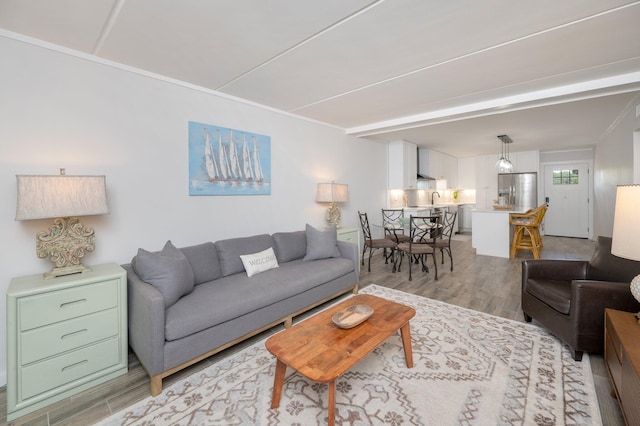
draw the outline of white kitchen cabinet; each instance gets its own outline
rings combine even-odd
[[[483,210],[492,208],[493,204],[493,200],[497,198],[497,177],[498,173],[495,165],[499,158],[499,154],[490,154],[488,155],[475,157],[476,179],[476,200],[477,208]]]
[[[417,146],[412,143],[404,141],[391,141],[388,145],[388,189],[417,189]]]
[[[447,180],[447,188],[454,189],[459,187],[458,180],[458,159],[447,154],[443,154],[443,164],[446,166],[443,172],[444,176]]]
[[[458,180],[458,163],[457,158],[431,149],[420,149],[420,171],[421,173],[437,179],[445,179],[447,182],[447,188],[451,188],[454,189],[459,187]],[[429,164],[426,167],[422,164]]]
[[[457,167],[458,173],[458,178],[457,187],[465,189],[472,189],[476,188],[476,178],[475,174],[476,166],[476,162],[474,157],[467,157],[463,158],[459,158]]]
[[[444,166],[442,165],[442,161],[441,156],[442,154],[437,151],[433,150],[429,150],[429,176],[430,176],[436,179],[445,179],[443,172]]]
[[[539,172],[539,151],[527,151],[523,152],[511,153],[509,156],[514,165],[514,171],[519,173],[532,172]]]

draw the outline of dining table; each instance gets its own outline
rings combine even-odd
[[[384,224],[371,224],[375,227],[380,229],[384,229],[385,235],[390,234],[396,235],[398,232],[406,235],[410,235],[411,228],[410,224],[411,222],[410,218],[403,217],[398,219],[399,220],[388,221]],[[427,224],[423,223],[417,227],[422,229],[429,228],[436,228],[436,223]],[[442,229],[442,224],[438,222],[437,227]],[[434,217],[439,215],[433,215],[428,217]]]

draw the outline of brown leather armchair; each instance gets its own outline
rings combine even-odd
[[[611,238],[598,237],[598,244],[591,261],[551,260],[523,260],[522,265],[522,308],[526,322],[531,322],[534,318],[556,336],[570,346],[575,360],[580,362],[583,352],[603,352],[604,344],[604,308],[610,308],[631,312],[640,311],[640,304],[634,299],[629,288],[631,280],[640,273],[640,262],[616,257],[611,254]]]

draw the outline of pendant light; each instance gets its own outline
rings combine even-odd
[[[509,159],[509,144],[513,142],[509,136],[505,135],[499,135],[497,136],[502,142],[501,148],[502,149],[500,158],[496,164],[496,168],[499,173],[511,173],[514,171],[514,167],[512,163]]]

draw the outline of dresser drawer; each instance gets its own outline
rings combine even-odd
[[[6,410],[8,422],[119,376],[127,371],[127,286],[126,271],[114,262],[92,266],[90,271],[45,280],[42,273],[13,278],[7,289],[7,345],[7,363]]]
[[[83,285],[72,288],[20,298],[18,302],[18,310],[19,330],[24,331],[45,325],[81,316],[98,311],[103,310],[117,306],[118,300],[118,286],[119,280],[110,280],[101,282]]]
[[[610,343],[610,348],[614,351],[610,354],[615,356],[620,364],[622,361],[622,347],[621,340],[616,329],[611,322],[610,316],[606,315],[605,318],[605,328],[606,332],[605,334],[606,338]]]
[[[107,310],[42,327],[23,332],[20,334],[21,343],[20,363],[24,365],[84,346],[110,337],[117,336],[119,332],[119,309],[114,308]]]
[[[614,348],[612,340],[610,335],[612,330],[606,328],[605,351],[605,362],[612,380],[612,384],[616,390],[616,394],[619,394],[620,389],[616,388],[620,385],[622,376],[622,368],[621,361],[619,357]]]
[[[95,378],[92,374],[116,365],[120,362],[121,356],[119,348],[119,340],[114,338],[91,346],[50,359],[27,366],[22,368],[22,373],[19,379],[21,392],[20,399],[27,399],[75,381],[75,386],[83,382],[84,377],[87,381]]]
[[[347,242],[358,245],[359,241],[358,240],[358,230],[354,230],[352,231],[339,232],[338,236],[338,240]]]
[[[640,404],[638,399],[640,394],[640,377],[634,367],[630,357],[626,356],[626,350],[624,355],[625,359],[622,368],[622,382],[620,392],[620,397],[619,402],[623,410],[626,421],[628,425],[640,425]]]

